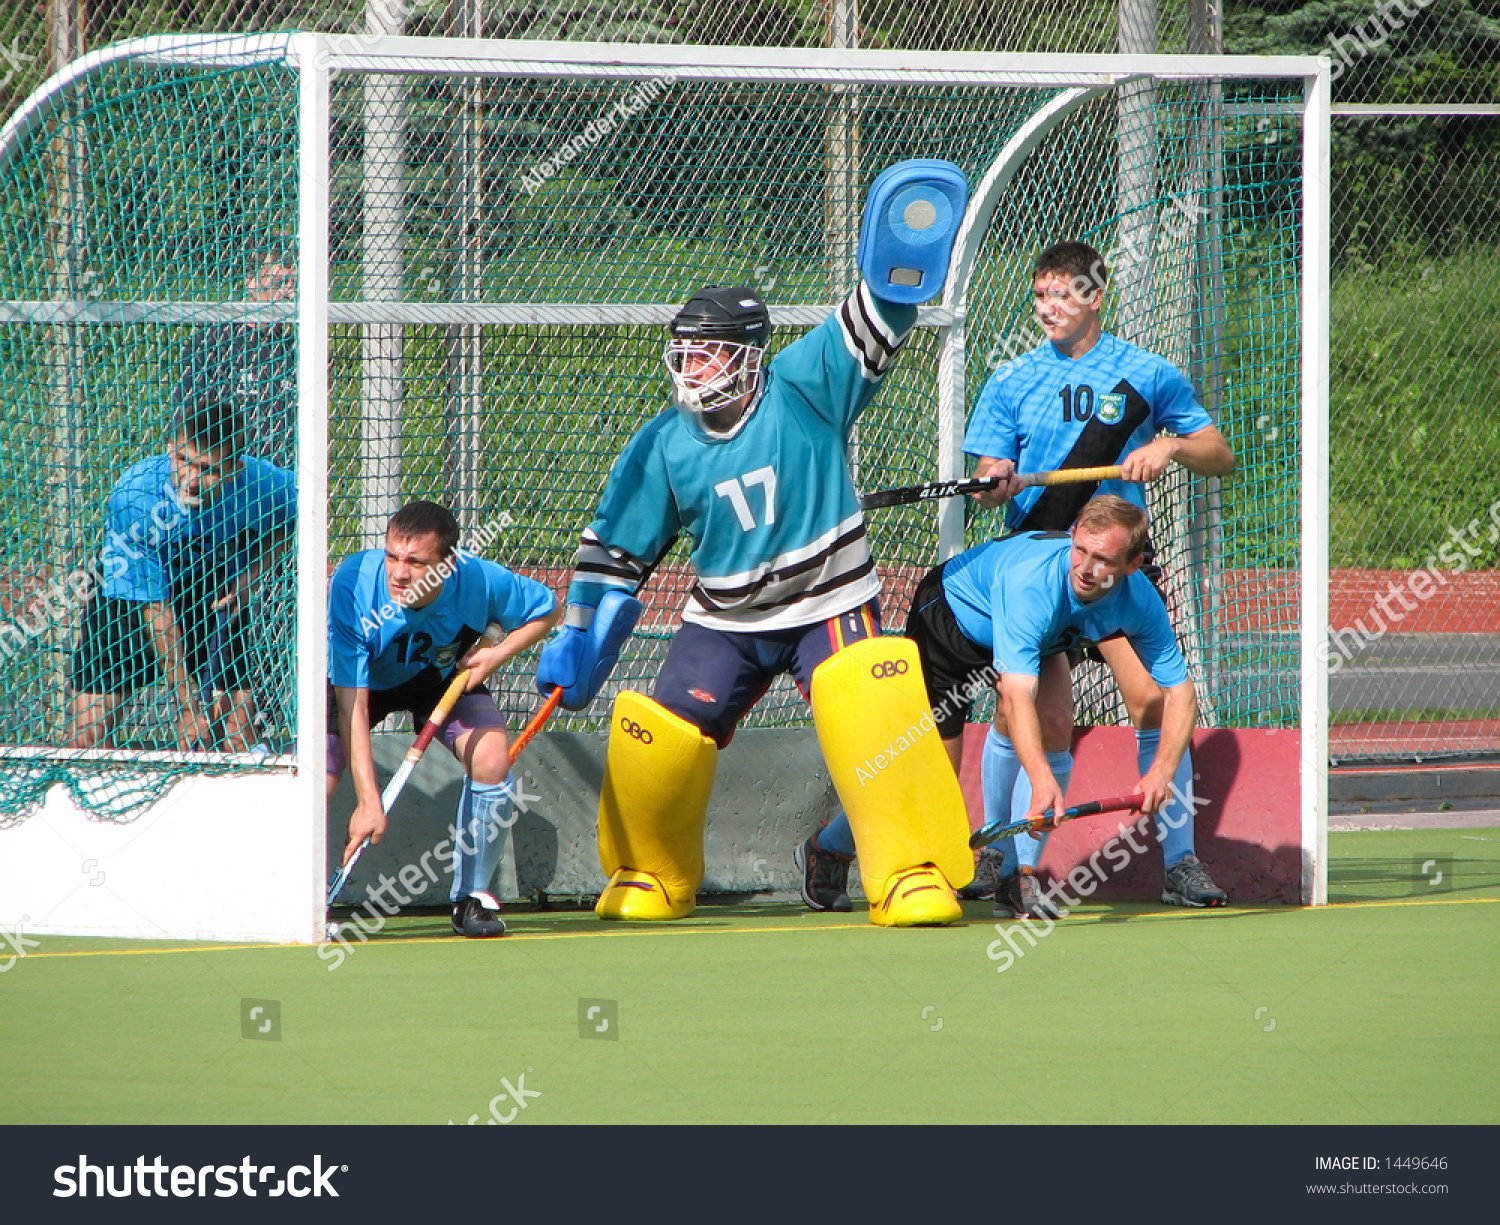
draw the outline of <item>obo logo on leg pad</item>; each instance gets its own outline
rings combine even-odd
[[[647,745],[653,743],[653,736],[649,729],[628,718],[621,718],[619,725],[621,730],[633,738],[638,740]]]
[[[871,666],[870,673],[874,679],[884,679],[899,675],[906,674],[909,670],[909,664],[904,660],[886,660]]]

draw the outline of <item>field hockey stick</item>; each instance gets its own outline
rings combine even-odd
[[[884,508],[995,490],[1002,481],[999,477],[990,477],[937,482],[889,489],[860,495],[861,510]],[[1109,466],[1055,470],[1016,475],[1023,487],[1049,486],[1123,479],[1121,466]]]
[[[983,827],[971,835],[968,846],[973,849],[985,847],[1003,838],[1039,830],[1054,818],[1039,817],[1006,824],[995,823]],[[1141,794],[1131,794],[1086,803],[1066,808],[1061,817],[1054,819],[1057,823],[1107,812],[1138,809],[1145,801]]]
[[[220,606],[213,610],[213,633],[208,634],[208,651],[202,669],[202,678],[198,685],[198,702],[208,721],[208,728],[217,740],[217,721],[211,713],[219,701],[219,695],[223,690],[219,686],[223,678],[223,650],[229,638],[229,613]]]
[[[455,675],[381,795],[382,810],[388,813],[428,746],[465,692],[472,670],[465,668]],[[334,898],[347,882],[355,866],[370,842],[368,836],[359,845],[349,859],[331,878],[328,893],[328,904],[332,905]],[[505,634],[499,623],[490,623],[476,646],[483,648],[495,645]]]
[[[564,696],[564,689],[560,686],[553,686],[542,705],[513,743],[510,750],[509,764],[513,765],[517,757],[536,735],[559,706]],[[678,535],[673,535],[656,561],[646,569],[636,589],[637,597],[645,587],[661,562],[678,540]],[[635,625],[632,618],[631,629]]]
[[[426,725],[382,795],[382,806],[387,812],[432,736],[462,692],[468,673],[467,669],[455,678]],[[538,733],[561,702],[564,690],[559,686],[554,686],[542,705],[510,747],[508,758],[508,768],[513,765],[520,753]],[[371,842],[367,837],[329,883],[328,906],[347,881],[356,863]],[[637,588],[637,594],[642,591],[679,538],[675,533],[653,564],[646,569]],[[486,640],[493,633],[498,635],[500,627],[492,624],[486,631]]]
[[[519,755],[535,736],[557,708],[563,696],[563,688],[555,685],[553,690],[510,747],[508,764],[512,766]]]
[[[860,495],[859,501],[861,510],[871,510],[990,491],[998,487],[1000,478],[965,479],[894,488]]]
[[[221,692],[220,684],[223,668],[223,653],[227,641],[230,617],[225,609],[217,608],[213,610],[214,627],[211,633],[206,654],[205,668],[201,678],[199,694],[200,702],[206,707],[212,704]]]
[[[202,751],[213,751],[219,743],[222,730],[217,710],[223,666],[223,656],[228,636],[230,616],[223,607],[215,607],[212,611],[213,625],[206,652],[204,669],[199,679],[197,697],[209,730],[209,742],[200,744]]]

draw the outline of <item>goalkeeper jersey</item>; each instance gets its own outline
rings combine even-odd
[[[593,606],[610,587],[632,590],[680,529],[694,540],[691,558],[697,578],[682,615],[686,621],[729,631],[775,630],[808,625],[837,616],[879,595],[879,586],[847,460],[847,439],[917,317],[915,308],[878,301],[864,283],[823,323],[780,353],[768,366],[762,393],[742,429],[731,438],[709,438],[692,429],[675,407],[655,417],[635,435],[612,468],[596,517],[584,533],[568,601],[575,606]]]
[[[1139,571],[1128,575],[1100,598],[1086,603],[1078,600],[1069,580],[1071,538],[1063,532],[1035,532],[1018,534],[982,544],[952,558],[943,568],[943,592],[964,635],[992,651],[993,664],[999,672],[1038,676],[1041,657],[1124,633],[1157,684],[1167,688],[1188,680],[1187,670],[1161,597],[1149,579]]]
[[[386,578],[384,550],[374,549],[354,554],[340,564],[330,584],[328,611],[328,672],[334,686],[390,691],[415,680],[430,669],[432,682],[440,681],[453,672],[457,661],[494,621],[508,633],[552,611],[556,599],[546,586],[463,550],[455,551],[452,571],[444,581],[437,598],[423,608],[409,608],[393,599]]]
[[[1013,459],[1019,472],[1113,465],[1163,431],[1185,436],[1212,425],[1186,377],[1167,360],[1104,332],[1091,350],[1076,360],[1063,355],[1050,341],[1000,367],[984,386],[969,423],[962,448],[970,455]],[[1005,506],[1005,524],[1010,530],[1066,530],[1084,505],[1095,494],[1115,494],[1146,510],[1143,487],[1137,482],[1107,482],[1024,489]]]

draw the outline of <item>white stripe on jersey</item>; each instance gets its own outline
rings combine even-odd
[[[749,572],[706,579],[700,576],[682,616],[687,621],[728,631],[767,630],[799,627],[834,617],[879,596],[880,582],[873,565],[862,515],[856,513],[810,544],[783,554]]]
[[[872,382],[881,377],[892,361],[904,337],[894,333],[882,318],[866,283],[862,279],[857,289],[838,308],[837,315],[845,346],[860,365],[862,375]]]
[[[749,570],[699,579],[710,590],[739,587],[756,583],[772,572],[807,560],[826,550],[839,538],[853,531],[863,523],[863,512],[856,512],[806,545],[783,553]]]
[[[582,535],[575,565],[575,574],[585,574],[605,588],[619,588],[633,594],[645,573],[645,568],[640,562],[623,554],[617,555],[609,550],[590,529],[585,529]]]

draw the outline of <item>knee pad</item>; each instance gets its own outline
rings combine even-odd
[[[832,656],[813,671],[811,701],[820,746],[854,833],[872,921],[882,925],[950,922],[962,916],[952,891],[972,880],[974,861],[968,846],[968,819],[960,787],[931,714],[916,647],[908,638],[882,637],[857,642]]]
[[[623,691],[613,705],[599,813],[598,840],[601,866],[611,881],[595,908],[601,918],[648,920],[681,918],[692,912],[704,872],[703,840],[706,812],[715,777],[717,748],[712,738],[642,694]]]

